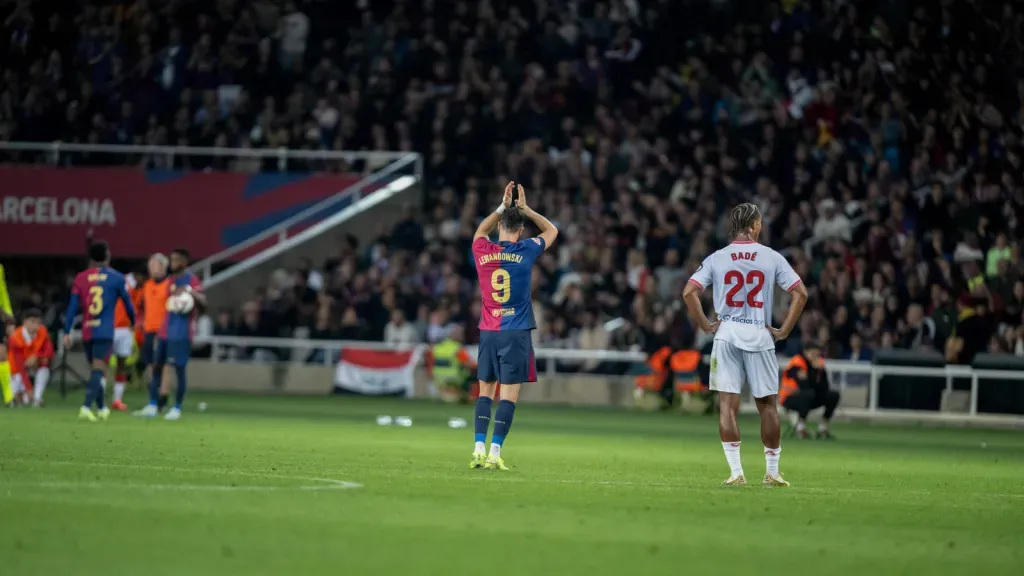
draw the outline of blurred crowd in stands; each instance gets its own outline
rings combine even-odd
[[[965,363],[980,351],[1024,354],[1022,113],[1024,109],[1024,7],[1019,0],[996,3],[965,0],[396,0],[35,2],[22,0],[8,4],[0,97],[0,138],[12,140],[365,150],[413,150],[425,155],[425,208],[372,243],[341,237],[336,258],[277,273],[239,310],[213,311],[204,330],[224,334],[277,336],[304,326],[313,338],[436,342],[458,323],[470,345],[478,338],[479,305],[469,246],[472,232],[511,178],[530,189],[531,204],[560,227],[559,242],[544,257],[534,275],[538,345],[599,349],[699,347],[705,344],[680,305],[680,288],[705,255],[729,242],[724,214],[735,202],[756,201],[766,216],[761,241],[787,254],[811,291],[808,309],[780,353],[798,353],[804,340],[817,340],[832,358],[867,359],[883,348],[932,349]],[[258,170],[259,163],[177,158],[181,168]],[[291,164],[288,169],[363,170],[374,166]],[[107,162],[110,157],[67,156],[72,164]],[[120,161],[159,166],[160,158],[126,158]],[[781,293],[773,306],[780,321],[788,303]]]

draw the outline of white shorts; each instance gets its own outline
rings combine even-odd
[[[752,396],[760,398],[778,394],[780,377],[777,357],[774,351],[750,351],[744,350],[724,340],[715,340],[712,347],[710,374],[710,390],[728,393],[740,394],[744,382],[748,383]]]
[[[116,328],[114,333],[113,346],[113,351],[115,356],[121,358],[129,358],[132,354],[134,343],[134,334],[132,328]]]
[[[20,394],[26,390],[25,384],[20,373],[16,374],[12,374],[11,381],[11,387],[12,393],[16,394]]]

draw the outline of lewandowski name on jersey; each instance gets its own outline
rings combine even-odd
[[[476,238],[473,243],[473,255],[482,293],[482,312],[479,326],[481,330],[495,331],[516,330],[531,330],[536,328],[535,318],[533,313],[531,284],[533,264],[545,248],[543,238],[531,238],[516,242],[493,242],[486,238]]]

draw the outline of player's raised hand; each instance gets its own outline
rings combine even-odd
[[[516,205],[519,209],[524,211],[528,209],[528,207],[525,196],[525,191],[522,184],[517,185],[518,197],[516,201]]]
[[[513,205],[513,200],[514,182],[510,181],[506,187],[504,192],[503,199],[502,203],[505,208],[509,208]]]

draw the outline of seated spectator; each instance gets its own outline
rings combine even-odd
[[[413,324],[407,322],[404,311],[396,309],[391,312],[391,320],[386,326],[384,332],[384,342],[389,344],[398,345],[406,345],[422,342],[420,335]]]

